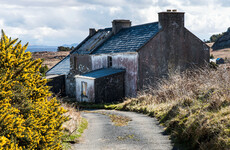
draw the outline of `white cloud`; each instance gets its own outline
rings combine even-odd
[[[36,44],[47,45],[59,45],[80,42],[88,35],[88,28],[101,28],[110,27],[112,19],[130,19],[134,25],[158,21],[158,12],[164,11],[168,9],[175,9],[185,12],[185,23],[186,27],[201,39],[207,39],[214,33],[225,32],[230,25],[230,15],[228,11],[230,6],[230,0],[221,1],[215,0],[204,0],[200,1],[194,0],[141,0],[143,1],[135,0],[84,0],[32,0],[0,0],[1,5],[0,14],[0,28],[5,30],[6,34],[15,38],[18,37],[25,42],[29,41],[32,45]]]

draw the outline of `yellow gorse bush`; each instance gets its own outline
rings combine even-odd
[[[20,41],[16,43],[18,39],[12,40],[6,36],[3,30],[0,43],[0,149],[14,149],[12,150],[21,149],[61,149],[61,145],[62,125],[68,118],[62,115],[66,112],[60,105],[55,98],[48,100],[47,98],[51,96],[48,85],[46,87],[47,80],[42,78],[39,72],[42,62],[40,59],[34,60],[31,57],[31,52],[25,52],[28,43],[24,46],[22,46]]]

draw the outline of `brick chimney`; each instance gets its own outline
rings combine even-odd
[[[123,28],[127,28],[131,27],[131,21],[129,20],[113,20],[112,23],[112,32],[115,34],[121,30]]]
[[[176,9],[172,10],[168,9],[166,12],[162,12],[158,13],[159,21],[159,28],[163,29],[167,28],[171,29],[169,28],[180,28],[184,27],[184,12],[177,12],[177,10]]]
[[[89,36],[91,36],[95,34],[96,32],[95,28],[89,28]]]

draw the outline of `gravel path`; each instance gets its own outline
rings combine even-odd
[[[152,118],[145,115],[132,112],[126,112],[110,110],[97,110],[95,113],[95,111],[82,112],[82,116],[87,119],[89,124],[87,129],[85,130],[79,143],[73,145],[73,149],[80,150],[170,150],[174,149],[168,136],[163,134],[163,127],[160,126],[155,118]],[[112,114],[120,115],[129,117],[132,119],[127,126],[115,126],[111,121],[109,116],[97,112],[102,112]]]

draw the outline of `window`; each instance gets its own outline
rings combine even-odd
[[[110,56],[108,56],[108,68],[111,67],[112,67],[112,57]]]
[[[87,93],[86,94],[87,88],[87,82],[82,81],[81,84],[82,97],[83,96],[88,96],[86,95]]]

